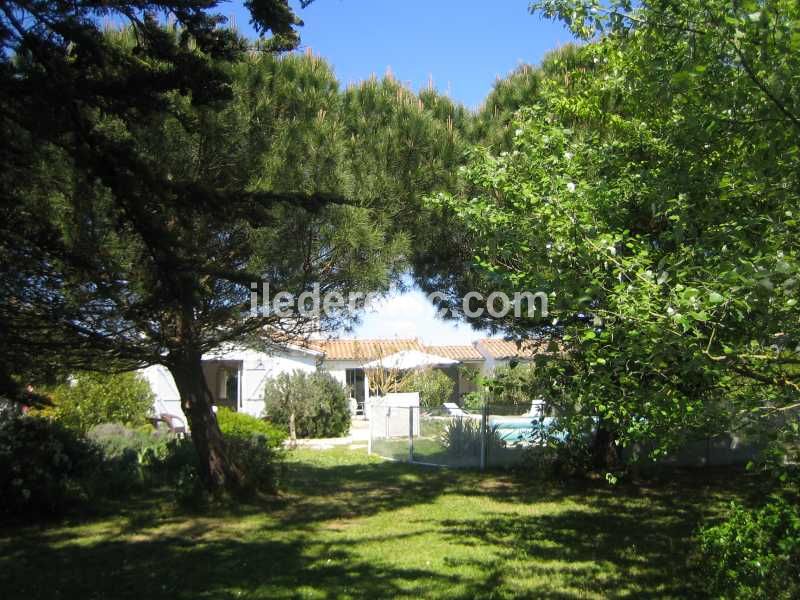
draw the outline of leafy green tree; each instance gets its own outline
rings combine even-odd
[[[516,409],[522,409],[526,411],[530,409],[532,401],[538,397],[539,385],[537,380],[538,374],[535,365],[526,363],[498,367],[489,379],[483,383],[491,393],[491,400],[493,404],[507,407],[512,406]]]
[[[495,326],[520,337],[547,334],[561,337],[569,349],[565,357],[551,356],[540,369],[542,387],[552,402],[569,406],[577,421],[598,416],[597,464],[613,462],[613,442],[657,439],[661,451],[697,432],[724,429],[733,421],[762,423],[797,406],[800,395],[797,347],[800,337],[797,301],[798,247],[798,105],[793,86],[800,72],[797,4],[789,3],[666,2],[636,6],[555,0],[534,5],[546,14],[560,16],[577,34],[593,40],[579,51],[580,63],[592,67],[573,69],[566,87],[563,77],[546,79],[540,87],[540,99],[517,115],[512,151],[498,156],[476,147],[458,193],[438,196],[432,202],[453,212],[474,242],[474,263],[487,290],[551,292],[548,319],[495,322]]]
[[[321,438],[346,436],[350,428],[351,414],[348,399],[343,385],[328,373],[321,371],[310,373],[297,371],[293,373],[283,373],[266,383],[264,395],[265,405],[265,416],[272,422],[289,431],[290,439],[303,438]]]
[[[89,372],[81,372],[74,375],[71,381],[48,390],[47,394],[52,398],[53,406],[42,411],[67,427],[85,434],[94,426],[104,423],[117,423],[132,427],[145,425],[153,406],[154,396],[147,381],[137,373],[104,374]]]
[[[529,64],[523,64],[504,78],[498,78],[489,94],[476,115],[470,134],[471,140],[498,151],[509,149],[513,138],[513,129],[509,126],[517,110],[533,103],[538,99],[543,75],[541,70]]]
[[[455,381],[440,369],[426,369],[411,372],[400,380],[400,392],[418,392],[420,396],[420,405],[427,409],[437,408],[449,401],[455,388]]]
[[[518,110],[524,107],[533,105],[540,100],[547,87],[555,83],[564,91],[571,88],[576,74],[593,69],[594,65],[580,50],[578,45],[570,43],[546,53],[539,65],[522,64],[505,77],[497,79],[492,90],[470,123],[468,133],[469,139],[474,143],[489,148],[495,152],[508,151],[512,149],[515,128],[511,124]]]
[[[48,307],[47,287],[60,281],[31,285],[30,273],[48,258],[48,253],[65,254],[59,231],[38,216],[48,213],[50,197],[69,196],[71,172],[82,172],[89,188],[98,181],[130,188],[121,173],[135,178],[138,165],[126,152],[125,143],[113,135],[115,127],[104,127],[102,117],[120,126],[145,119],[168,108],[167,96],[175,92],[191,97],[194,104],[212,104],[230,97],[229,77],[222,63],[243,53],[246,46],[232,31],[222,26],[226,19],[214,11],[218,3],[160,1],[107,3],[88,0],[69,3],[5,1],[0,8],[0,128],[5,141],[0,152],[0,177],[2,181],[2,228],[0,260],[3,302],[0,306],[0,328],[4,341],[2,391],[7,397],[29,396],[19,386],[26,380],[42,380],[56,370],[67,372],[95,361],[100,354],[108,362],[116,358],[110,343],[99,349],[82,335],[49,326],[57,306]],[[298,40],[295,27],[300,24],[285,0],[255,0],[246,2],[253,15],[252,23],[259,33],[272,35],[263,45],[267,52],[293,48]],[[127,24],[136,32],[133,47],[122,47],[101,31],[101,22]],[[15,373],[27,373],[23,380],[10,376]],[[170,21],[171,33],[161,25]],[[69,153],[69,160],[63,160],[62,151]]]
[[[486,148],[496,155],[512,151],[516,127],[513,121],[520,109],[540,101],[546,90],[556,85],[563,92],[574,88],[577,78],[573,75],[595,69],[595,64],[573,44],[568,44],[545,55],[540,65],[521,65],[506,77],[497,80],[491,92],[477,113],[466,119],[454,119],[458,133],[458,154],[449,161],[450,178],[440,178],[434,188],[455,191],[466,197],[474,192],[466,178],[458,176],[458,170],[463,167],[471,145]],[[486,289],[486,273],[475,270],[473,248],[481,242],[469,228],[462,227],[453,213],[436,204],[426,204],[419,212],[421,222],[411,231],[428,233],[421,238],[429,242],[418,245],[413,261],[415,282],[426,292],[438,294],[437,304],[447,310],[446,315],[455,318],[461,318],[462,301],[465,294],[471,291]],[[489,315],[468,320],[478,329],[498,331],[498,324]],[[424,194],[429,188],[419,189],[418,194]],[[446,116],[436,115],[440,121]]]
[[[450,227],[447,218],[442,218],[438,211],[422,202],[423,194],[454,185],[468,142],[468,133],[472,118],[464,107],[430,89],[422,90],[417,96],[389,74],[381,80],[373,78],[345,89],[342,100],[341,117],[347,134],[346,153],[354,184],[354,196],[369,206],[379,208],[379,217],[387,230],[404,235],[409,239],[407,256],[416,273],[441,272],[432,268],[436,264],[445,263],[444,256],[449,251],[442,247],[441,240]]]

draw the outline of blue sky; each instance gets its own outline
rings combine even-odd
[[[571,40],[571,36],[562,25],[528,13],[528,0],[317,0],[305,9],[300,9],[299,1],[291,0],[292,4],[306,25],[301,30],[301,51],[310,48],[331,63],[341,84],[363,80],[374,74],[381,76],[390,68],[396,78],[407,83],[416,90],[427,85],[430,78],[436,88],[471,108],[477,108],[488,94],[497,77],[503,77],[521,63],[538,63],[546,52]],[[465,344],[484,335],[465,325],[435,319],[435,310],[421,292],[413,290],[402,294],[393,294],[364,316],[363,323],[350,334],[356,337],[419,337],[429,344]],[[221,7],[224,14],[234,16],[239,30],[246,35],[254,35],[248,23],[248,14],[239,1]]]
[[[415,90],[426,85],[430,76],[439,90],[470,107],[477,107],[489,92],[497,76],[503,76],[522,62],[538,63],[546,52],[569,41],[571,37],[562,25],[528,13],[528,0],[315,0],[307,9],[301,9],[297,0],[290,1],[306,25],[300,29],[302,49],[309,47],[332,63],[341,84],[366,79],[373,73],[380,76],[390,67],[397,78],[410,84]],[[221,5],[221,13],[235,16],[239,31],[253,36],[246,10],[239,1]]]

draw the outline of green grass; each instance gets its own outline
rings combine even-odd
[[[480,464],[480,446],[476,444],[460,451],[450,451],[446,443],[442,441],[441,436],[424,436],[414,437],[413,448],[414,463],[452,467],[465,467],[478,468]],[[511,444],[497,443],[490,446],[487,450],[487,466],[492,467],[512,467],[521,463],[525,456],[525,447]],[[408,461],[409,453],[409,443],[407,438],[374,439],[372,443],[372,450],[374,454],[391,460]]]
[[[282,497],[264,503],[192,516],[177,511],[168,500],[154,496],[100,509],[95,516],[41,526],[13,526],[0,530],[0,596],[11,599],[66,598],[226,599],[241,598],[531,598],[684,597],[692,593],[687,558],[691,549],[690,537],[699,521],[724,507],[742,489],[752,487],[728,473],[703,472],[700,476],[680,476],[661,483],[611,488],[602,482],[546,485],[505,475],[428,468],[380,461],[357,451],[337,450],[322,452],[296,450],[291,456]]]

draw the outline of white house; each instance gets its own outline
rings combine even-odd
[[[493,373],[497,368],[510,365],[512,361],[521,362],[532,361],[537,355],[546,354],[552,351],[549,347],[551,343],[549,340],[528,340],[518,345],[516,342],[497,338],[484,338],[474,342],[474,347],[483,358],[482,372],[487,375]]]
[[[488,375],[499,366],[509,364],[511,360],[524,361],[545,350],[545,344],[528,343],[519,348],[516,343],[497,339],[481,339],[470,345],[426,346],[417,339],[360,339],[312,340],[267,351],[232,345],[227,345],[203,357],[203,369],[210,390],[217,405],[260,417],[264,409],[264,383],[282,373],[297,371],[311,372],[320,369],[328,372],[342,384],[358,405],[358,414],[363,414],[366,402],[370,395],[366,365],[400,353],[412,353],[416,356],[426,355],[428,363],[435,365],[456,382],[452,401],[476,389],[474,374]],[[171,375],[165,367],[154,365],[143,370],[143,374],[150,384],[156,398],[154,409],[157,414],[181,415],[179,393]]]
[[[322,351],[311,348],[287,346],[279,350],[267,352],[230,345],[203,356],[203,370],[215,404],[260,417],[264,407],[264,385],[267,380],[285,372],[302,371],[312,372],[317,369],[323,357]],[[160,414],[181,415],[180,397],[172,376],[164,366],[154,365],[143,370],[143,374],[150,384],[155,396],[155,413]]]

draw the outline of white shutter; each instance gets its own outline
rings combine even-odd
[[[269,375],[268,371],[264,369],[255,369],[245,368],[242,373],[242,396],[243,400],[256,401],[263,400],[263,392],[264,384]]]

